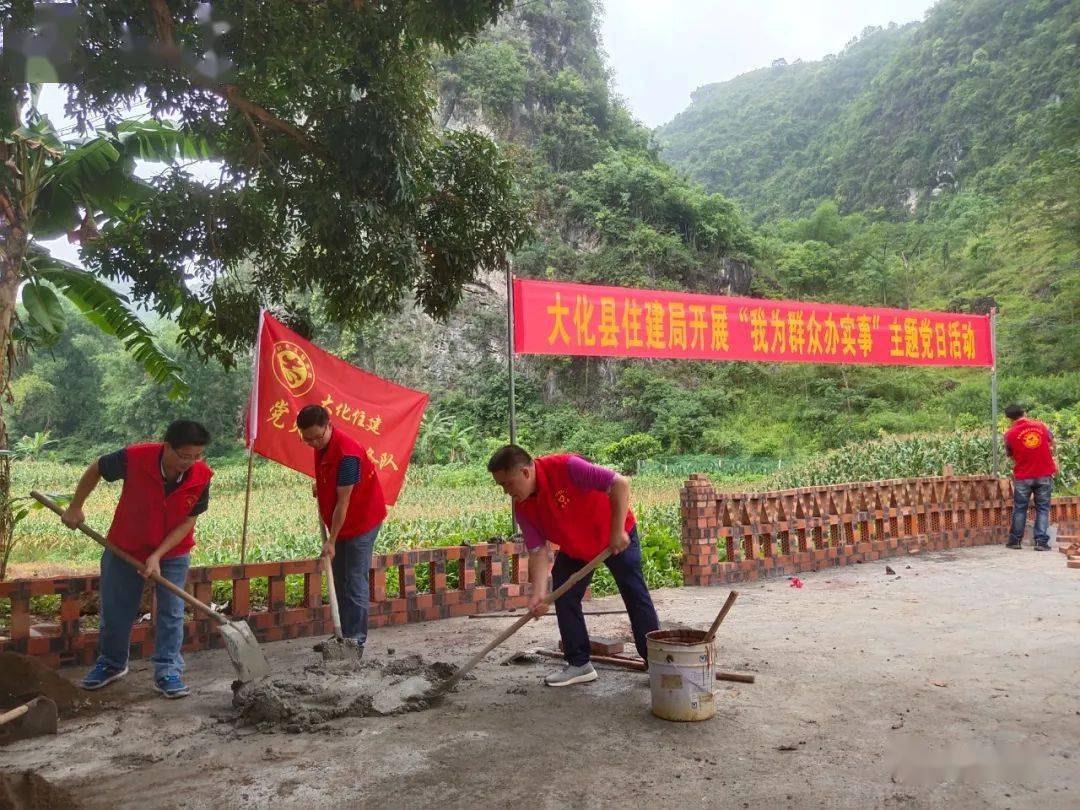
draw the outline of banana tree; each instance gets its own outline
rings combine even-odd
[[[97,230],[155,192],[152,187],[135,176],[136,159],[169,163],[209,158],[206,142],[165,122],[150,120],[124,121],[80,139],[65,140],[47,118],[31,107],[25,124],[3,134],[0,144],[0,395],[7,391],[16,357],[16,343],[31,343],[57,334],[64,328],[65,314],[59,298],[67,298],[84,318],[119,340],[154,380],[169,387],[170,396],[181,397],[188,391],[177,362],[161,349],[151,332],[131,308],[128,299],[95,275],[52,256],[39,242],[66,235],[83,245],[97,237]],[[0,452],[0,553],[10,546],[12,527],[9,456]],[[0,411],[0,451],[8,447],[6,424]],[[25,315],[18,315],[16,304],[20,291]]]

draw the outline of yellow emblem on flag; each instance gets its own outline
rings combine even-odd
[[[303,396],[311,389],[315,381],[314,367],[306,352],[301,347],[290,341],[278,341],[273,346],[274,356],[273,368],[276,379],[295,396]]]

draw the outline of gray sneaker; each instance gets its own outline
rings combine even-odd
[[[548,686],[559,687],[594,681],[599,677],[590,662],[582,666],[569,665],[560,671],[545,676],[545,682]]]

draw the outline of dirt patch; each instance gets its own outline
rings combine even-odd
[[[282,674],[256,683],[235,684],[232,704],[238,711],[238,723],[265,731],[282,730],[293,733],[314,731],[329,721],[344,717],[385,716],[423,710],[431,706],[429,694],[431,687],[456,671],[454,665],[444,662],[426,662],[420,655],[411,655],[382,664],[374,661],[361,663],[354,660],[330,661],[305,667],[302,671]]]
[[[21,773],[0,773],[0,810],[75,810],[83,806],[70,792],[57,787],[39,775],[31,771],[26,771]]]
[[[0,656],[0,710],[24,703],[36,696],[44,696],[55,702],[61,716],[68,716],[97,706],[99,702],[36,659],[19,653],[3,652]]]

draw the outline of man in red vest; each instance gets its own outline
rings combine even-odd
[[[1045,423],[1027,417],[1024,408],[1018,405],[1011,405],[1004,411],[1012,423],[1004,435],[1006,453],[1014,460],[1014,505],[1007,547],[1011,549],[1021,548],[1030,497],[1034,494],[1035,508],[1035,517],[1033,534],[1035,551],[1050,551],[1048,532],[1053,478],[1058,469],[1053,454],[1054,437]]]
[[[185,585],[197,516],[207,511],[212,470],[201,460],[211,436],[203,426],[190,420],[177,420],[168,426],[163,443],[135,444],[105,455],[88,465],[61,520],[73,530],[84,520],[83,504],[101,480],[124,482],[107,538],[111,544],[142,561],[147,572],[157,573],[182,589]],[[144,586],[144,575],[106,549],[100,562],[100,627],[97,663],[80,684],[88,690],[99,689],[127,675],[131,629],[138,615]],[[157,614],[155,629],[154,688],[168,698],[181,698],[190,692],[182,679],[184,662],[181,653],[184,630],[184,602],[159,584],[156,588]]]
[[[318,405],[310,405],[301,409],[295,421],[302,440],[314,449],[316,474],[313,491],[318,501],[320,516],[328,533],[321,553],[331,559],[343,635],[358,642],[361,657],[367,637],[369,610],[369,577],[374,543],[387,513],[383,491],[374,466],[361,445],[331,424],[328,409]]]
[[[529,556],[529,579],[532,586],[528,609],[539,618],[548,608],[541,603],[547,593],[548,565],[547,542],[559,546],[551,571],[552,587],[556,589],[603,550],[610,547],[612,554],[605,562],[618,587],[628,612],[638,654],[647,661],[646,635],[660,626],[642,571],[642,557],[636,520],[629,506],[630,484],[623,476],[573,455],[551,455],[533,459],[522,447],[507,444],[492,456],[487,466],[494,479],[513,500],[515,519],[521,529]],[[581,604],[592,574],[587,575],[556,601],[556,611],[567,667],[544,678],[548,686],[566,686],[593,681],[598,677],[590,662],[590,644]]]

